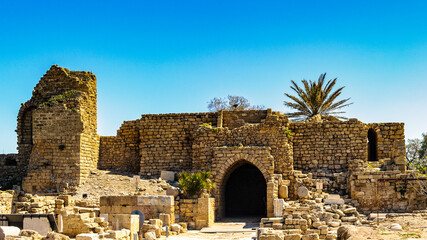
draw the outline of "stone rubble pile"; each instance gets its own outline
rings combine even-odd
[[[358,212],[357,209],[350,205],[344,203],[343,199],[334,199],[334,201],[328,199],[317,198],[313,199],[307,199],[283,202],[283,213],[282,217],[266,218],[261,219],[260,228],[268,228],[261,235],[261,240],[284,239],[298,239],[337,239],[336,231],[339,227],[345,225],[358,225],[370,223],[366,217]],[[328,202],[333,204],[325,204],[324,201]],[[284,236],[276,238],[272,235],[277,236]]]

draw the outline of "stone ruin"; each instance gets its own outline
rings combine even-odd
[[[138,119],[124,122],[115,136],[98,136],[97,131],[97,101],[96,76],[90,72],[73,71],[53,65],[34,88],[32,98],[21,106],[17,119],[18,155],[0,155],[0,170],[6,174],[0,176],[2,182],[22,181],[22,189],[28,193],[73,193],[83,182],[93,169],[122,171],[148,178],[158,178],[162,171],[210,171],[216,187],[213,194],[216,219],[244,215],[269,217],[284,216],[281,220],[274,220],[275,226],[300,225],[288,220],[285,206],[281,214],[276,213],[278,208],[274,201],[282,198],[285,202],[298,201],[313,204],[320,186],[320,191],[344,196],[348,208],[339,209],[335,206],[328,211],[345,218],[338,213],[354,206],[361,212],[384,211],[410,211],[427,208],[427,199],[420,186],[408,180],[416,178],[416,173],[406,169],[404,123],[363,123],[353,118],[343,122],[333,117],[317,116],[302,122],[291,122],[284,113],[270,110],[223,111],[202,113],[144,114]],[[301,197],[297,191],[306,187],[308,196]],[[324,201],[327,195],[320,195],[317,201]]]

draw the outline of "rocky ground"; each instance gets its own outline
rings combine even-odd
[[[82,198],[83,194],[87,194],[87,199],[99,199],[100,196],[111,195],[126,195],[135,194],[138,190],[139,194],[148,195],[164,195],[167,188],[171,185],[167,182],[159,179],[142,179],[136,182],[131,174],[101,170],[93,170],[83,185],[80,186],[73,198],[78,199]]]

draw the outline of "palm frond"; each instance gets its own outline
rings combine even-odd
[[[288,116],[296,120],[305,120],[317,114],[333,116],[342,119],[347,119],[344,117],[338,115],[346,112],[340,112],[335,111],[353,104],[346,102],[351,99],[349,98],[337,101],[337,99],[341,94],[344,87],[341,87],[334,91],[333,90],[338,78],[331,79],[325,83],[326,72],[319,76],[318,81],[304,80],[306,79],[301,80],[303,86],[301,88],[295,81],[291,80],[291,84],[290,88],[297,94],[295,96],[285,93],[285,96],[289,98],[289,101],[284,101],[284,105],[292,109],[296,110],[296,112],[287,113]]]

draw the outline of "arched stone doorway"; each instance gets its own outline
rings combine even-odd
[[[224,178],[224,201],[225,217],[243,217],[249,216],[266,217],[266,201],[267,185],[264,177],[261,171],[254,165],[247,162],[242,162],[230,170],[228,178]]]

